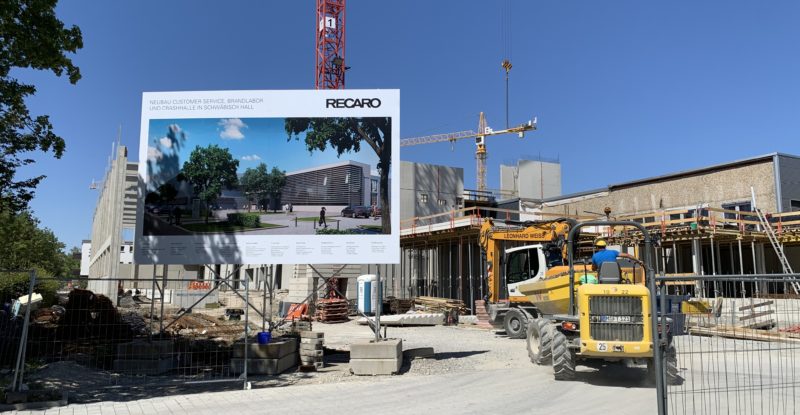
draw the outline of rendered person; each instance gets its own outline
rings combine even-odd
[[[320,211],[320,215],[319,222],[320,225],[325,227],[326,228],[328,227],[326,221],[325,215],[326,211],[326,208],[323,206]]]

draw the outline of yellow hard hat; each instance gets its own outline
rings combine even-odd
[[[606,247],[607,245],[606,241],[601,239],[595,242],[595,246],[600,247]]]

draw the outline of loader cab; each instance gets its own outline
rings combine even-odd
[[[504,281],[507,287],[508,296],[512,297],[523,296],[518,290],[518,286],[524,283],[535,281],[544,277],[548,264],[543,245],[539,244],[535,245],[529,245],[507,249],[504,256]]]

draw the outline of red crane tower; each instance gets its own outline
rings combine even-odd
[[[315,85],[316,89],[345,89],[345,71],[349,68],[345,66],[345,0],[317,0],[316,11],[317,20],[316,35],[316,62]]]

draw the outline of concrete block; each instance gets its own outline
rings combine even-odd
[[[301,343],[300,345],[300,349],[301,351],[306,350],[322,350],[323,348],[323,344],[322,342],[319,342],[315,343]]]
[[[300,353],[301,356],[317,357],[321,357],[325,354],[323,350],[301,350]]]
[[[167,358],[163,359],[117,359],[113,361],[113,371],[131,374],[138,374],[151,375],[162,374],[174,368],[174,362],[172,358]]]
[[[274,359],[278,359],[287,355],[297,352],[298,346],[296,339],[290,338],[274,340],[264,346],[256,343],[252,343],[248,344],[248,358]],[[244,352],[245,348],[243,343],[239,343],[234,345],[232,353],[233,358],[244,358]]]
[[[305,338],[316,339],[325,337],[323,332],[304,331],[300,332],[301,338]]]
[[[458,318],[458,324],[471,324],[473,325],[478,323],[478,316],[474,315],[459,315]]]
[[[138,341],[126,343],[121,343],[116,345],[116,356],[121,359],[158,359],[166,357],[174,353],[174,342],[167,340],[159,340],[150,342],[142,341]]]
[[[301,344],[324,344],[324,339],[322,338],[301,338],[300,340]]]
[[[350,347],[350,355],[351,359],[396,359],[402,356],[402,339],[389,339],[385,341],[375,342],[353,343]]]
[[[356,375],[389,375],[398,373],[402,365],[402,358],[390,359],[351,359],[350,361],[351,371]]]
[[[403,351],[403,355],[404,359],[427,358],[432,358],[435,356],[434,347],[422,347],[418,348],[410,349]]]
[[[301,355],[300,357],[300,361],[302,365],[312,365],[316,363],[324,361],[323,357],[317,357],[305,356]]]
[[[297,365],[298,361],[298,354],[295,352],[278,359],[248,359],[248,374],[261,375],[277,375]],[[236,358],[231,359],[231,371],[236,374],[244,372],[244,359]]]

